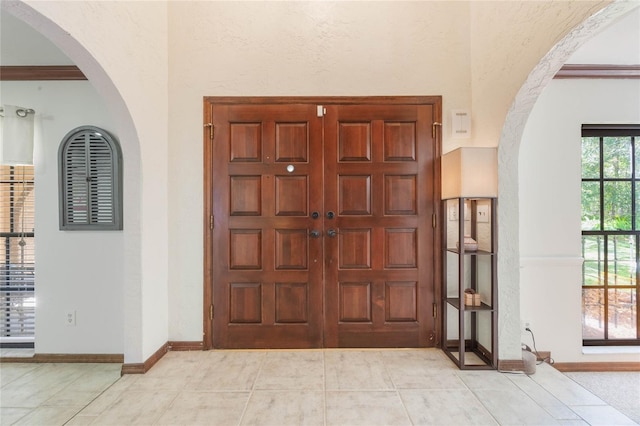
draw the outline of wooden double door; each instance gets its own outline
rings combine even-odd
[[[439,153],[433,124],[440,113],[440,97],[420,98],[360,98],[283,99],[205,98],[205,217],[209,223],[205,244],[205,347],[226,348],[407,347],[422,347],[435,345],[434,284],[437,266],[435,218],[436,206],[436,163]]]

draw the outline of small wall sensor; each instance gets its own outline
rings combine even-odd
[[[471,138],[471,123],[470,112],[467,110],[451,110],[451,120],[452,138]]]

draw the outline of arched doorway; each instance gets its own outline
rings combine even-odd
[[[512,308],[520,305],[520,261],[518,199],[518,174],[519,148],[523,131],[531,111],[537,99],[548,83],[565,62],[585,41],[619,17],[637,6],[629,3],[614,2],[589,18],[575,28],[554,46],[538,63],[519,90],[510,108],[502,128],[499,146],[499,190],[500,202],[498,212],[498,220],[500,224],[499,241],[500,252],[499,273],[501,284],[499,293],[501,307],[510,306],[500,311],[500,359],[513,359],[520,358],[520,310]]]
[[[2,10],[34,28],[58,47],[81,68],[93,87],[84,84],[81,94],[89,93],[88,101],[94,96],[101,96],[103,104],[96,109],[113,117],[103,119],[105,123],[116,123],[109,129],[115,133],[123,148],[125,160],[124,171],[124,213],[125,229],[115,235],[82,233],[77,235],[55,231],[57,237],[66,239],[69,244],[80,250],[95,251],[96,265],[100,265],[99,252],[105,248],[101,241],[109,240],[108,250],[122,250],[119,264],[107,266],[120,271],[115,275],[123,278],[109,289],[101,288],[91,292],[91,275],[100,274],[99,269],[78,268],[77,272],[85,275],[88,291],[82,295],[74,294],[69,298],[69,288],[58,288],[53,299],[48,293],[41,304],[37,302],[36,313],[40,326],[36,325],[36,353],[63,353],[102,354],[125,353],[125,361],[142,359],[141,336],[140,325],[141,283],[139,278],[141,274],[140,199],[141,188],[140,151],[137,133],[127,106],[107,73],[84,47],[61,27],[22,2],[2,2]],[[74,274],[73,261],[64,259],[64,245],[60,245],[59,250],[43,250],[39,258],[56,268],[55,263]],[[109,304],[109,311],[97,314],[82,303],[93,298],[100,298],[100,292],[108,292],[113,304]],[[78,320],[73,329],[67,329],[68,338],[56,332],[55,327],[62,325],[60,311],[78,312]],[[109,343],[94,344],[94,348],[73,344],[73,339],[86,340],[85,334],[97,334],[91,341],[100,342],[100,332],[108,333],[101,340]],[[36,157],[36,167],[47,169],[47,174],[55,177],[56,165]],[[38,119],[45,122],[55,121],[55,114],[69,114],[70,108],[60,108],[48,117],[42,117]],[[57,205],[44,202],[48,217],[57,217]],[[51,137],[47,142],[52,150],[60,140]],[[109,315],[117,315],[116,326],[109,324]],[[95,324],[106,324],[96,331]],[[59,96],[63,96],[64,92],[51,91]],[[12,43],[21,43],[20,38],[15,38]],[[47,238],[45,231],[42,238]]]

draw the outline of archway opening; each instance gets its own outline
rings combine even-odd
[[[518,92],[509,110],[502,129],[499,146],[499,192],[500,200],[498,212],[498,221],[500,225],[499,240],[500,261],[499,266],[500,288],[499,292],[501,309],[499,317],[500,359],[519,359],[521,355],[520,278],[519,204],[519,179],[518,166],[520,158],[520,145],[527,120],[539,96],[557,72],[574,52],[587,40],[618,18],[637,6],[629,3],[614,2],[589,18],[575,28],[560,41],[540,60]]]
[[[124,354],[124,359],[138,361],[142,358],[141,317],[141,231],[140,227],[141,195],[141,166],[139,141],[133,120],[125,102],[109,75],[93,56],[61,26],[23,2],[2,2],[1,11],[30,26],[56,46],[81,69],[90,81],[74,86],[72,82],[50,84],[43,82],[21,83],[3,82],[3,100],[16,99],[38,104],[36,111],[36,126],[41,140],[36,157],[36,182],[39,174],[42,185],[40,200],[41,214],[36,221],[41,239],[35,244],[40,247],[39,264],[43,273],[40,278],[49,284],[40,297],[36,288],[36,313],[37,317],[35,349],[37,353],[94,354]],[[85,232],[79,233],[62,232],[47,217],[57,222],[58,205],[51,197],[57,194],[56,164],[50,154],[62,140],[61,132],[68,131],[76,125],[106,123],[121,143],[124,159],[124,230],[110,233]],[[64,317],[71,312],[76,319],[71,327],[65,324]],[[105,258],[116,259],[115,264],[105,261]],[[12,38],[12,43],[21,43],[20,39]]]

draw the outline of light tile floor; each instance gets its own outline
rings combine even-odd
[[[441,351],[433,349],[350,350],[327,349],[321,350],[289,351],[285,350],[247,351],[169,352],[147,374],[119,376],[120,364],[1,364],[0,423],[4,425],[130,425],[340,425],[550,425],[557,424],[580,425],[593,424],[620,425],[637,424],[569,378],[546,364],[538,367],[536,374],[529,376],[488,371],[460,371]]]

